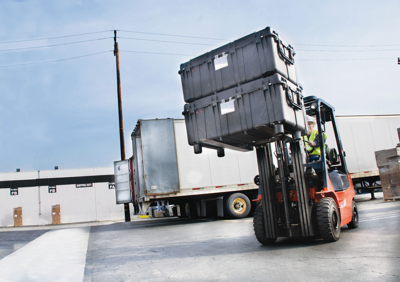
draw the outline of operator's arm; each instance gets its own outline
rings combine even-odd
[[[308,143],[310,147],[316,147],[316,142],[312,141],[309,141]]]
[[[321,145],[321,141],[319,137],[319,134],[317,134],[313,143],[315,144],[313,145],[309,144],[313,147],[320,147]],[[324,134],[325,142],[326,140],[326,135]]]
[[[314,143],[316,144],[312,147],[320,147],[321,143],[320,141],[319,134],[315,137],[315,139],[313,143]]]

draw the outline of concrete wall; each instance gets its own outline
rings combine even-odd
[[[51,206],[59,203],[61,210],[61,223],[69,223],[110,220],[120,220],[124,219],[124,209],[123,205],[117,205],[115,198],[115,189],[109,189],[108,181],[101,183],[93,183],[93,187],[77,188],[75,184],[56,186],[56,193],[49,193],[49,186],[24,187],[18,188],[18,196],[11,196],[9,188],[0,189],[0,227],[10,226],[14,226],[13,209],[17,207],[22,207],[23,226],[36,225],[43,225],[52,224],[52,213]],[[0,181],[15,180],[22,180],[44,178],[51,178],[85,176],[102,175],[108,175],[113,174],[113,167],[107,167],[105,168],[75,169],[67,170],[56,170],[46,171],[6,173],[0,174]]]

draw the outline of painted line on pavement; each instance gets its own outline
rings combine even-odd
[[[0,281],[83,281],[87,250],[90,231],[90,227],[77,228],[52,230],[47,232],[13,253],[0,260]]]
[[[360,222],[364,222],[378,220],[392,218],[396,217],[400,217],[400,212],[399,214],[385,215],[386,216],[374,217],[368,219],[360,220],[358,221]]]

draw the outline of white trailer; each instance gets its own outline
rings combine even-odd
[[[257,161],[255,151],[249,152],[239,152],[227,149],[225,157],[219,158],[215,150],[205,149],[202,154],[194,155],[192,146],[188,146],[186,128],[184,120],[162,119],[155,120],[139,120],[135,129],[132,134],[132,143],[133,155],[129,160],[114,162],[117,203],[133,202],[136,210],[143,215],[149,210],[149,215],[205,216],[209,215],[228,216],[238,218],[247,216],[251,210],[252,200],[258,197],[258,187],[254,183],[254,178],[258,173]]]
[[[397,133],[397,128],[400,128],[400,115],[365,115],[361,116],[336,116],[337,125],[346,155],[346,159],[349,171],[356,189],[358,193],[374,191],[370,189],[380,188],[379,172],[376,164],[375,155],[375,151],[394,148],[399,142],[399,137]],[[328,146],[333,138],[333,132],[327,128],[326,132]]]

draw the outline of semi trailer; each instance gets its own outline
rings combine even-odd
[[[118,204],[133,202],[135,213],[159,217],[166,216],[178,216],[182,217],[191,216],[228,216],[234,218],[246,217],[250,213],[252,206],[251,200],[258,198],[258,186],[254,184],[254,178],[257,173],[257,160],[254,152],[240,153],[236,151],[227,151],[224,158],[217,157],[214,150],[205,149],[201,155],[195,155],[186,138],[186,128],[184,120],[170,119],[155,119],[151,120],[139,120],[131,135],[133,155],[127,160],[114,162],[116,193],[116,200]]]

